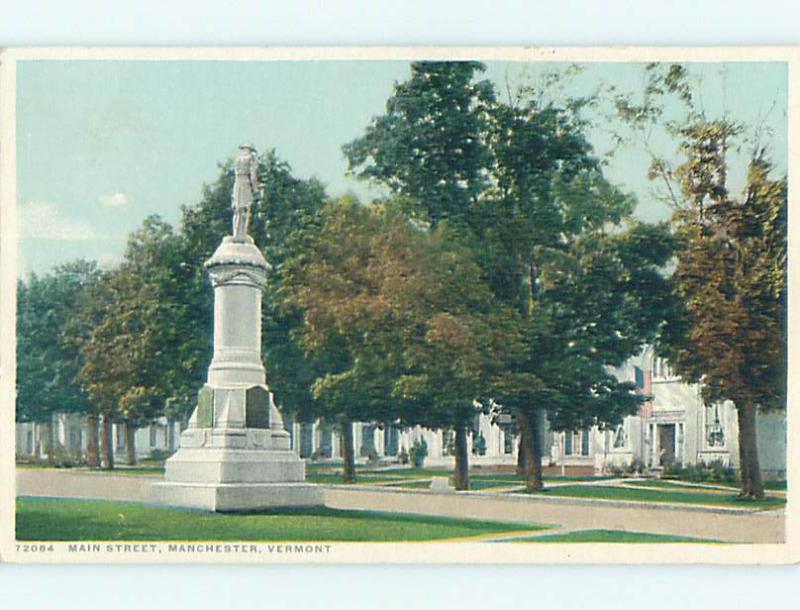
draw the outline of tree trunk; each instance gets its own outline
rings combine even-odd
[[[113,431],[111,418],[109,414],[103,414],[102,419],[102,428],[101,447],[102,455],[101,468],[110,470],[114,468]]]
[[[136,464],[136,457],[135,436],[136,428],[132,420],[126,419],[124,423],[126,444],[126,458],[127,464],[131,466]]]
[[[342,446],[343,468],[343,479],[344,483],[354,483],[356,479],[354,438],[352,421],[348,418],[344,418],[342,422]]]
[[[455,466],[454,481],[455,489],[460,491],[469,489],[469,460],[467,444],[467,426],[462,422],[455,424]]]
[[[50,415],[44,424],[45,444],[45,448],[48,465],[54,465],[55,461],[53,432],[52,415]]]
[[[737,401],[737,412],[739,427],[741,489],[740,496],[744,497],[763,498],[764,494],[757,449],[756,412],[756,407],[751,401],[741,403]]]
[[[528,481],[531,489],[543,489],[542,457],[543,453],[542,449],[542,413],[539,409],[534,409],[530,416],[532,439],[529,464],[529,472]]]
[[[521,448],[526,457],[526,491],[535,491],[543,488],[541,465],[541,448],[538,438],[539,434],[538,417],[538,413],[533,409],[520,409],[517,414],[517,423],[521,436],[520,440]]]
[[[518,450],[516,472],[517,476],[525,476],[528,471],[528,465],[530,461],[528,457],[529,453],[529,447],[523,441],[521,430],[518,430],[520,438],[519,437]]]
[[[176,423],[174,419],[169,419],[167,427],[167,436],[168,434],[167,442],[167,449],[170,454],[174,453],[176,449],[175,444],[175,431]]]
[[[100,464],[100,460],[98,426],[99,423],[97,414],[91,413],[87,419],[88,430],[87,449],[87,461],[90,468],[95,469],[99,468]]]
[[[34,454],[37,461],[41,459],[42,451],[41,442],[42,430],[41,426],[39,422],[34,422],[33,426],[34,434]]]

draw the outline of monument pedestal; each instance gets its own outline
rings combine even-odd
[[[198,393],[197,405],[181,438],[179,451],[166,461],[165,481],[154,486],[155,502],[216,511],[242,511],[277,507],[322,505],[322,488],[305,482],[305,463],[290,449],[290,439],[266,382],[265,372],[261,359],[261,297],[270,267],[250,237],[246,236],[226,238],[206,264],[215,292],[214,321],[214,355],[209,370],[208,381]]]

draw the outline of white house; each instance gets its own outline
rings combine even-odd
[[[653,397],[636,414],[625,418],[623,424],[612,430],[593,427],[576,433],[555,433],[551,453],[551,462],[555,464],[592,466],[599,473],[614,468],[629,468],[637,465],[657,471],[665,466],[719,463],[736,468],[739,462],[737,411],[731,401],[707,404],[702,401],[699,385],[686,383],[674,374],[665,360],[654,355],[652,348],[647,348],[638,356],[630,359],[613,373],[621,380],[633,381],[642,393]],[[765,478],[786,478],[786,419],[784,413],[759,413],[757,420],[758,450],[761,468]]]

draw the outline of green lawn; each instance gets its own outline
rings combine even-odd
[[[476,490],[474,491],[496,488],[519,486],[522,484],[518,481],[510,480],[482,480],[470,477],[470,490]],[[409,480],[411,479],[390,484],[391,487],[399,488],[418,489],[431,489],[431,479],[419,480]]]
[[[16,531],[18,540],[165,540],[256,541],[371,541],[388,542],[441,540],[529,530],[540,531],[544,526],[526,526],[498,522],[395,514],[364,511],[346,511],[324,508],[280,510],[246,514],[219,514],[122,502],[24,497],[17,499],[17,518]]]
[[[363,473],[357,473],[356,478],[356,484],[375,484],[397,482],[406,480],[406,477],[381,475],[380,473],[371,474]],[[336,484],[343,484],[343,478],[341,473],[325,473],[318,472],[314,473],[307,473],[306,480],[311,483],[335,485]]]
[[[415,480],[407,480],[409,481],[393,484],[390,487],[397,488],[422,489],[430,489],[431,485],[431,481],[429,480],[413,481]]]
[[[106,470],[90,469],[84,466],[76,467],[64,467],[58,469],[66,472],[101,472],[106,474],[119,475],[162,475],[165,471],[164,463],[145,463],[130,467],[119,465],[112,469]],[[50,469],[58,467],[44,463],[16,463],[16,469]]]
[[[771,480],[769,481],[764,481],[763,485],[766,490],[780,490],[787,491],[787,480]]]
[[[707,543],[714,543],[719,541],[678,536],[653,534],[640,532],[605,530],[585,530],[559,534],[545,535],[526,538],[516,538],[509,541],[512,542],[539,543],[678,543],[682,542]]]
[[[144,466],[122,467],[117,467],[112,470],[106,471],[102,471],[109,474],[122,475],[162,475],[165,471],[165,467],[163,466]]]
[[[675,480],[651,479],[642,479],[644,480],[628,481],[625,484],[640,487],[654,487],[668,489],[683,490],[691,492],[707,490],[712,493],[714,488],[720,488],[716,493],[730,493],[727,488],[735,489],[737,487],[735,483],[718,483],[714,482],[692,483],[687,484],[686,482]],[[708,487],[697,487],[698,485],[706,486]]]
[[[397,467],[376,469],[372,467],[358,465],[356,469],[356,484],[388,484],[394,487],[421,488],[429,488],[431,477],[452,477],[454,471],[441,468],[421,468]],[[477,490],[498,487],[524,485],[525,477],[512,472],[487,472],[480,469],[470,471],[471,489]],[[341,464],[329,463],[307,463],[306,481],[323,484],[342,484]],[[547,476],[544,481],[579,482],[603,480],[610,477],[580,476]]]
[[[477,476],[470,476],[470,490],[478,490],[495,488],[516,486],[517,487],[524,485],[524,480],[512,478],[507,479],[493,478],[485,478]]]
[[[785,499],[771,496],[761,500],[744,500],[737,498],[735,493],[724,494],[717,492],[690,491],[635,489],[606,486],[591,486],[567,485],[567,486],[547,488],[537,493],[552,496],[650,502],[661,503],[672,503],[767,508],[776,508],[785,505]]]
[[[675,480],[651,479],[643,479],[645,480],[629,481],[627,484],[646,487],[655,487],[671,489],[694,490],[699,490],[704,489],[696,485],[708,486],[707,489],[718,487],[721,489],[718,493],[728,492],[728,488],[733,489],[738,489],[737,483],[725,482],[700,482],[687,484],[686,482]],[[765,481],[764,486],[765,490],[770,491],[786,491],[786,481]]]
[[[688,481],[681,479],[659,479],[658,481],[668,484],[678,485],[681,483],[687,482],[705,485],[729,487],[737,488],[740,484],[735,481]],[[764,490],[787,491],[787,480],[769,480],[763,482]],[[636,484],[644,484],[644,482],[640,483]]]

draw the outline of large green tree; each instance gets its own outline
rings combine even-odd
[[[445,221],[429,232],[411,224],[398,210],[394,202],[364,207],[350,197],[330,204],[324,209],[322,229],[289,266],[287,299],[303,311],[305,324],[300,334],[304,346],[331,366],[314,384],[314,392],[329,419],[340,421],[344,431],[345,480],[353,480],[352,422],[356,420],[436,428],[451,428],[455,431],[456,488],[468,489],[468,433],[477,410],[476,398],[487,393],[492,375],[498,373],[520,339],[513,310],[500,313],[471,253],[455,237]]]
[[[787,176],[775,174],[764,132],[757,129],[750,138],[746,126],[723,116],[709,116],[699,106],[689,68],[679,64],[648,64],[645,70],[645,87],[640,96],[618,93],[614,101],[618,115],[636,137],[632,139],[652,158],[648,177],[662,186],[661,199],[673,208],[673,226],[680,241],[673,280],[677,299],[662,340],[662,350],[681,377],[700,384],[706,401],[732,400],[736,404],[739,426],[741,496],[763,497],[757,446],[756,419],[758,410],[786,408],[787,343],[786,328]],[[740,196],[733,195],[729,182],[738,171],[746,186]],[[751,148],[746,169],[740,170],[736,157],[748,144]],[[658,149],[653,142],[663,140],[678,151]]]
[[[521,451],[528,456],[529,488],[541,488],[542,410],[547,410],[554,425],[561,429],[619,418],[619,412],[633,412],[637,403],[628,386],[616,383],[605,371],[638,351],[663,320],[658,311],[667,288],[656,268],[666,261],[665,248],[652,247],[650,239],[669,249],[667,228],[646,229],[631,219],[635,202],[604,179],[602,165],[585,136],[586,121],[580,116],[586,100],[569,100],[560,105],[528,90],[508,102],[498,102],[489,81],[474,81],[483,68],[479,63],[422,62],[413,64],[410,80],[396,86],[384,116],[376,118],[363,136],[345,147],[352,172],[363,178],[377,180],[405,198],[411,214],[433,226],[443,218],[451,219],[460,239],[473,248],[498,303],[514,308],[527,322],[525,341],[530,347],[526,358],[512,360],[504,376],[496,379],[494,402],[514,412],[523,440]],[[563,280],[544,284],[546,276]]]
[[[756,418],[758,410],[785,409],[787,396],[787,302],[786,279],[787,235],[787,176],[772,177],[772,168],[763,151],[757,151],[751,159],[745,191],[739,198],[730,194],[724,177],[727,164],[723,140],[729,137],[730,125],[724,122],[699,120],[685,131],[687,161],[678,167],[685,192],[695,204],[676,215],[675,222],[683,247],[678,251],[674,282],[681,305],[667,336],[667,349],[672,363],[683,377],[701,383],[706,401],[733,400],[738,413],[741,487],[741,496],[761,498],[764,494],[758,455]],[[698,154],[697,148],[716,157],[712,162]]]
[[[488,118],[487,107],[494,99],[494,89],[488,80],[475,81],[475,75],[483,70],[482,64],[475,62],[416,62],[411,65],[411,79],[395,85],[392,97],[387,101],[385,114],[375,118],[362,136],[343,146],[351,169],[360,177],[384,183],[395,192],[406,196],[409,212],[433,225],[446,218],[456,224],[462,222],[469,206],[476,202],[489,180],[487,171],[490,155],[485,139]]]
[[[107,273],[89,290],[83,291],[81,304],[75,309],[67,334],[70,343],[79,349],[82,362],[77,378],[95,406],[103,415],[103,450],[105,467],[113,467],[111,422],[117,420],[125,427],[127,463],[136,463],[134,430],[163,414],[167,400],[180,380],[176,375],[176,365],[183,347],[181,328],[176,322],[184,313],[188,303],[180,299],[177,252],[178,238],[168,224],[156,217],[148,217],[140,228],[129,236],[123,262],[115,269]]]
[[[80,358],[63,339],[62,334],[84,290],[98,279],[99,273],[94,263],[81,260],[59,266],[50,274],[40,276],[33,274],[17,283],[17,382],[16,421],[32,421],[44,423],[46,452],[49,460],[53,461],[53,434],[51,425],[52,415],[57,412],[74,412],[91,414],[93,410],[86,394],[76,378],[80,365]],[[90,454],[97,451],[90,441]]]

